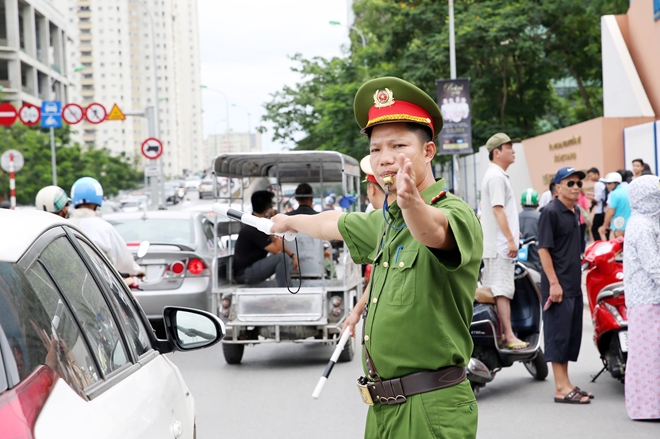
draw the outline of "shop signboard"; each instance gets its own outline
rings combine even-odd
[[[471,105],[470,94],[469,79],[465,78],[460,79],[438,80],[436,82],[438,98],[438,104],[440,108],[444,124],[443,128],[439,135],[438,144],[438,155],[461,154],[465,154],[472,153],[471,122],[470,103]]]

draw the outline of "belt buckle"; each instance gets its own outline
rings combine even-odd
[[[368,405],[373,406],[374,402],[369,391],[367,387],[367,381],[365,377],[360,377],[357,381],[357,386],[361,397],[364,403]]]

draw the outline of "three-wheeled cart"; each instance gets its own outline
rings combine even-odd
[[[214,259],[214,277],[212,291],[212,310],[225,322],[227,334],[222,342],[225,359],[230,364],[240,364],[246,345],[286,342],[336,344],[343,324],[362,294],[362,268],[353,263],[344,242],[329,242],[298,234],[296,239],[299,256],[300,270],[293,274],[289,289],[265,285],[252,286],[236,283],[232,271],[233,247],[237,230],[233,226],[223,232],[216,227],[216,239],[222,239],[221,246],[230,248],[226,256]],[[276,153],[228,153],[217,156],[213,161],[213,171],[216,177],[224,177],[229,183],[229,189],[217,187],[218,178],[213,178],[216,201],[244,211],[251,211],[250,196],[255,190],[270,190],[274,192],[277,210],[281,212],[298,183],[310,183],[318,204],[330,190],[339,195],[351,195],[360,200],[360,167],[354,158],[332,151],[292,151]],[[352,338],[342,352],[339,361],[351,361],[355,352],[355,342]],[[347,210],[359,211],[359,201],[352,204]],[[290,249],[296,252],[296,242],[286,242]],[[267,257],[284,257],[281,255],[271,255]]]

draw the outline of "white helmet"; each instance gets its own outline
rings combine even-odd
[[[60,212],[64,207],[68,206],[71,202],[66,193],[63,189],[57,186],[46,186],[40,190],[36,196],[35,205],[37,209],[56,214]]]

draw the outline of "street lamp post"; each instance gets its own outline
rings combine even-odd
[[[455,43],[454,16],[454,4],[453,0],[448,0],[449,26],[449,38],[450,60],[450,79],[456,79],[456,66]]]
[[[160,134],[160,119],[157,74],[155,35],[155,29],[153,16],[145,3],[141,0],[132,0],[145,9],[150,22],[151,35],[152,69],[154,96],[154,106],[155,114],[153,118],[155,137],[162,141]],[[152,208],[157,209],[159,204],[160,193],[158,195],[159,189],[157,186],[157,179],[154,181],[154,177],[150,177],[151,181],[152,192],[151,196],[152,202]],[[163,201],[163,205],[165,204],[164,193],[163,158],[159,158],[158,161],[160,166],[161,180],[161,186]]]
[[[223,96],[224,100],[225,100],[226,114],[226,134],[228,140],[230,126],[229,121],[229,104],[227,96],[221,91],[216,89],[211,88],[205,85],[200,85],[201,89],[205,89],[218,93]],[[214,152],[214,156],[217,155],[217,143],[216,145],[216,149]]]
[[[249,150],[252,151],[253,144],[252,139],[250,132],[251,125],[250,123],[251,113],[245,108],[235,105],[237,104],[232,104],[233,107],[244,110],[247,114],[248,126],[248,131],[247,129],[248,134],[249,146]]]
[[[450,61],[450,79],[456,79],[456,66],[455,43],[454,14],[454,0],[448,0],[449,30],[449,39]],[[452,154],[452,185],[455,191],[459,192],[458,185],[459,181],[458,177],[459,167],[458,158],[457,154]]]
[[[359,29],[356,27],[352,25],[347,25],[346,27],[358,33],[361,38],[363,48],[366,48],[366,39],[363,32]],[[341,22],[335,20],[331,20],[328,24],[335,26],[342,26]],[[368,66],[366,58],[365,57],[364,62],[365,68],[368,68]]]

